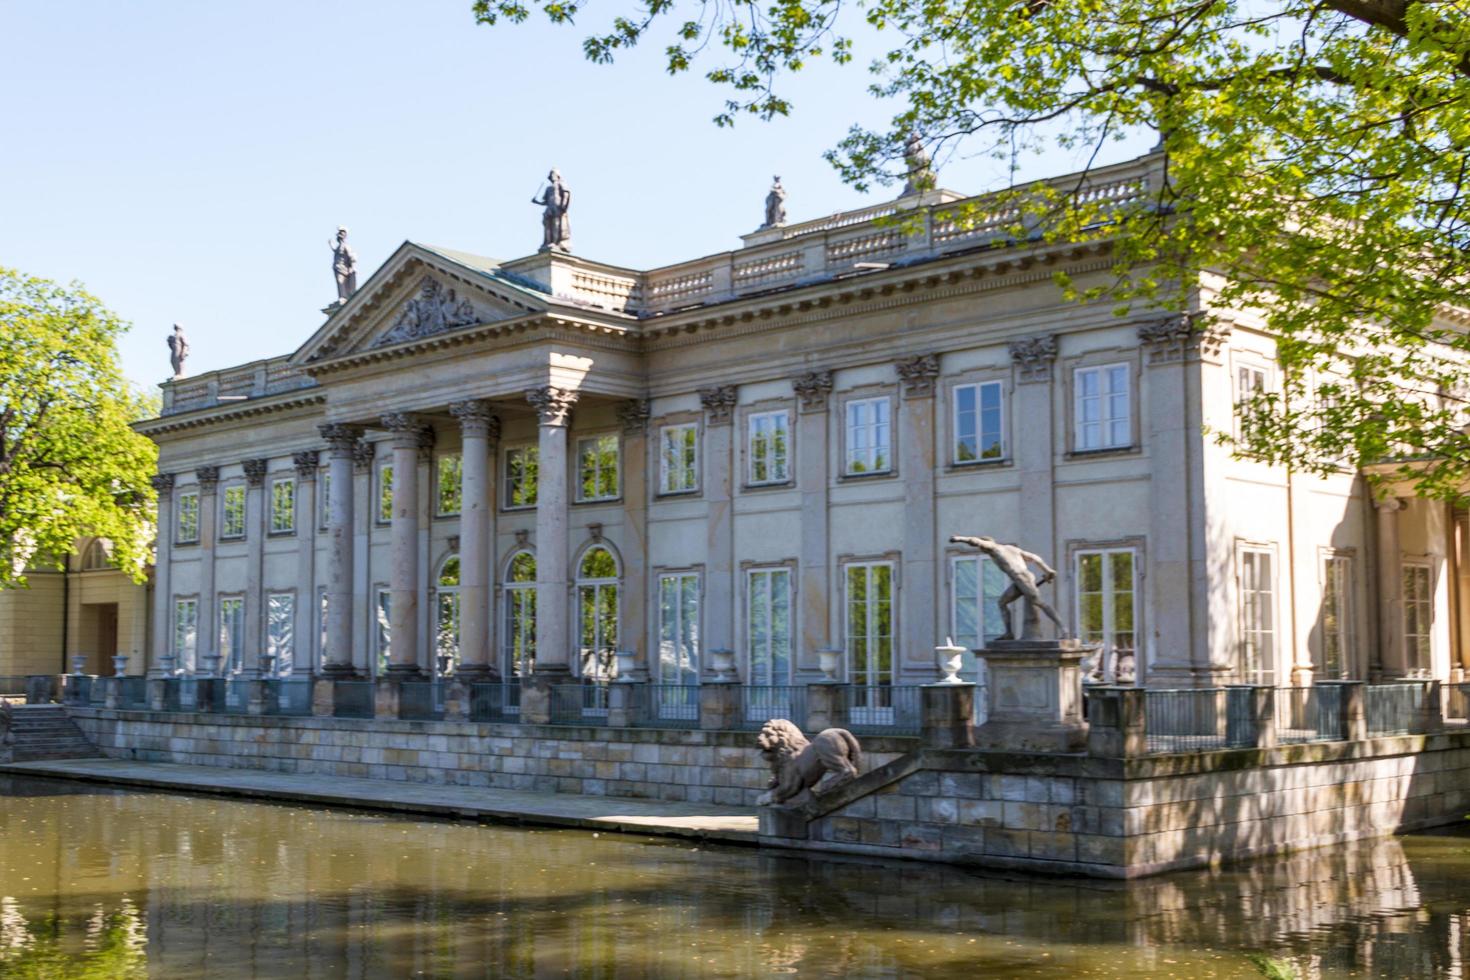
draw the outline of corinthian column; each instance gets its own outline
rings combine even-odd
[[[418,625],[419,569],[418,523],[418,482],[416,478],[422,423],[414,416],[405,412],[382,415],[381,425],[393,433],[391,441],[394,474],[392,502],[390,598],[390,629],[391,643],[388,671],[395,676],[410,677],[420,674]]]
[[[490,498],[491,482],[489,463],[492,445],[499,440],[499,420],[482,400],[451,403],[448,410],[460,421],[462,438],[461,515],[460,520],[460,663],[458,672],[466,682],[495,679],[496,672],[492,663],[489,622],[489,586],[494,513]]]
[[[568,621],[567,436],[572,406],[577,402],[578,392],[548,385],[527,392],[527,399],[536,408],[539,418],[539,453],[536,520],[537,602],[537,649],[534,673],[555,677],[570,674],[571,639]]]
[[[1398,515],[1404,504],[1396,496],[1375,501],[1377,521],[1378,633],[1382,675],[1386,678],[1399,678],[1408,674],[1404,648],[1401,553]]]
[[[361,429],[350,425],[329,424],[318,427],[329,448],[329,498],[327,504],[328,540],[329,544],[327,576],[327,630],[322,669],[324,674],[341,678],[352,675],[353,546],[354,450]]]
[[[292,668],[301,668],[311,672],[313,639],[320,631],[318,603],[315,580],[316,535],[318,526],[316,481],[319,463],[319,453],[316,449],[294,452],[293,459],[296,475],[296,501],[297,571],[298,595],[295,606],[295,638]]]
[[[242,464],[247,480],[245,520],[247,556],[243,651],[241,662],[243,676],[250,679],[259,676],[263,649],[262,630],[264,617],[262,581],[263,577],[263,541],[265,530],[263,515],[263,485],[268,466],[267,458],[247,459]]]
[[[219,632],[216,614],[215,582],[216,500],[219,469],[218,465],[206,465],[196,469],[199,492],[199,532],[200,562],[195,663],[188,666],[191,672],[197,673],[213,662],[204,658],[219,652]]]
[[[175,479],[172,473],[159,473],[152,477],[152,485],[156,492],[158,512],[154,569],[153,624],[153,642],[148,672],[149,676],[163,676],[164,657],[169,654],[172,637],[172,608],[170,588],[171,555],[173,541],[172,512],[172,495]]]

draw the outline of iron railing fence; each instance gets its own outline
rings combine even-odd
[[[759,730],[769,721],[775,719],[786,719],[804,730],[807,726],[807,694],[805,685],[773,685],[769,686],[744,686],[740,688],[740,705],[734,727],[740,730]]]
[[[1368,685],[1364,688],[1364,709],[1368,737],[1409,734],[1420,727],[1420,721],[1423,717],[1426,682],[1402,681]]]
[[[1235,725],[1230,724],[1232,715],[1228,689],[1222,688],[1201,688],[1197,689],[1149,689],[1144,692],[1145,726],[1147,750],[1151,754],[1217,750],[1241,744],[1253,744],[1254,736],[1248,713],[1243,718],[1239,707],[1235,712]]]
[[[642,683],[627,686],[628,710],[630,721],[635,727],[674,729],[696,729],[700,723],[700,687],[694,684],[670,684]]]
[[[521,685],[515,681],[502,683],[475,683],[470,686],[469,720],[476,722],[507,722],[520,720],[520,705]]]
[[[1332,741],[1346,739],[1346,731],[1343,711],[1342,688],[1335,684],[1277,688],[1274,693],[1275,725],[1277,742],[1285,744],[1318,741]]]
[[[846,722],[842,726],[857,734],[918,734],[921,730],[921,685],[844,685],[841,689],[841,713]]]

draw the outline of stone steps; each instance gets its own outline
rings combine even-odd
[[[102,758],[102,754],[87,738],[59,705],[27,705],[12,707],[13,759],[18,762],[66,759]]]

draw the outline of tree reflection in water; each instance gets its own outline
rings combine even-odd
[[[809,976],[1260,976],[1248,957],[1257,951],[1289,964],[1303,977],[1459,975],[1470,928],[1470,844],[1462,835],[1363,843],[1220,871],[1182,874],[1130,883],[997,877],[919,864],[872,864],[566,831],[536,831],[99,788],[64,782],[0,777],[0,977],[482,976],[709,977],[782,974]]]

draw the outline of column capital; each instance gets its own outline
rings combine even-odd
[[[1373,501],[1375,509],[1382,513],[1391,513],[1404,509],[1406,505],[1402,499],[1396,496],[1389,496],[1381,498],[1375,497]]]
[[[527,401],[537,410],[540,425],[545,426],[564,427],[569,425],[572,408],[579,398],[579,391],[547,385],[528,390],[526,394]]]
[[[319,424],[318,430],[323,440],[327,442],[331,450],[339,452],[351,452],[362,433],[361,427],[338,423]]]
[[[293,462],[297,475],[298,480],[304,481],[316,479],[320,458],[319,450],[305,450],[293,453]]]
[[[432,460],[432,452],[435,441],[435,432],[432,427],[425,425],[416,432],[416,446],[418,453],[418,458],[422,461]]]
[[[268,458],[254,458],[241,461],[244,470],[248,485],[252,487],[261,487],[268,468]]]
[[[1231,332],[1230,325],[1204,314],[1192,313],[1169,316],[1143,324],[1138,329],[1139,342],[1150,354],[1150,363],[1175,363],[1203,357],[1215,358]]]
[[[1056,335],[1040,335],[1011,341],[1009,345],[1009,352],[1018,370],[1020,382],[1042,382],[1051,380],[1051,368],[1059,350]]]
[[[729,424],[738,397],[736,385],[723,385],[699,388],[698,393],[702,406],[708,417],[708,424],[713,425]]]
[[[930,353],[899,360],[895,365],[898,374],[904,385],[904,397],[909,398],[927,397],[933,395],[936,380],[940,372],[938,355]]]
[[[618,418],[625,433],[632,434],[640,434],[645,432],[651,415],[650,404],[647,399],[629,399],[618,406],[617,413]]]
[[[488,403],[482,400],[468,400],[450,403],[448,407],[450,414],[459,421],[463,435],[485,437],[492,442],[498,442],[500,435],[500,418],[492,412]]]
[[[171,473],[163,473],[161,472],[154,475],[150,478],[151,485],[161,499],[170,496],[174,488],[175,482],[175,474]]]
[[[376,443],[360,440],[355,442],[351,450],[351,455],[355,471],[361,473],[370,470],[376,458]]]
[[[219,465],[205,465],[197,468],[195,472],[201,492],[208,493],[215,492],[219,478]]]
[[[829,370],[813,370],[802,374],[792,379],[792,386],[801,403],[801,411],[806,412],[816,412],[825,411],[833,385],[833,372]]]

